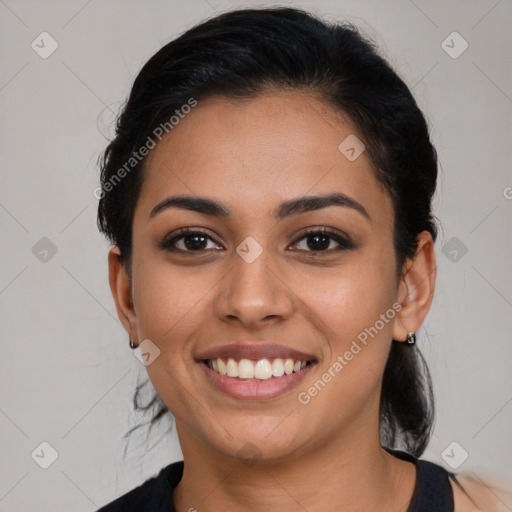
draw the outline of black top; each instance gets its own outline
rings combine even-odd
[[[101,508],[96,512],[176,512],[172,500],[172,492],[182,478],[184,462],[179,461],[170,464],[162,469],[157,475],[147,480],[139,486]],[[396,457],[411,462],[416,465],[417,471],[416,485],[410,505],[406,512],[454,512],[454,505],[452,489],[449,479],[456,481],[454,475],[435,463],[418,459],[402,451],[387,450]]]

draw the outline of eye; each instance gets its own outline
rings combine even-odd
[[[158,243],[158,248],[171,252],[195,252],[200,253],[210,249],[219,250],[223,248],[221,242],[212,235],[200,230],[196,230],[189,228],[183,228],[179,230],[177,235],[167,238]],[[322,253],[331,253],[337,251],[357,248],[356,245],[347,238],[327,228],[314,228],[303,233],[301,237],[292,245],[296,245],[303,240],[307,240],[306,247],[298,250],[305,252]],[[333,241],[337,243],[338,247],[328,249]],[[208,247],[208,241],[212,242],[213,247]]]
[[[201,252],[208,248],[207,245],[208,241],[215,242],[216,247],[217,246],[221,245],[217,239],[211,235],[205,232],[188,228],[183,228],[179,230],[179,234],[170,238],[166,238],[158,244],[158,248],[172,252]],[[178,242],[182,242],[181,247],[176,246]]]
[[[297,240],[294,245],[303,240],[307,240],[305,246],[307,247],[306,252],[312,252],[317,253],[322,252],[326,252],[330,253],[346,249],[352,249],[356,248],[355,244],[345,237],[327,228],[314,228],[305,232],[302,237]],[[333,249],[328,250],[333,240],[339,245]]]

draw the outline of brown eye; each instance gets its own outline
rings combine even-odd
[[[326,228],[318,228],[304,232],[301,238],[293,244],[295,245],[302,240],[306,240],[306,244],[307,249],[299,249],[308,252],[327,252],[331,253],[335,251],[346,249],[354,249],[356,246],[348,239]],[[339,245],[336,247],[329,249],[333,241]]]
[[[170,238],[166,238],[158,244],[159,248],[173,252],[202,252],[208,249],[216,249],[221,244],[215,238],[205,232],[188,228],[184,228],[179,231],[179,234]],[[217,247],[208,247],[208,241],[214,242]],[[178,242],[183,242],[181,247],[177,247]]]
[[[172,252],[192,252],[201,253],[212,249],[216,250],[223,249],[222,244],[213,236],[203,231],[187,228],[179,229],[179,233],[171,237],[167,237],[158,244],[158,248]],[[306,231],[293,245],[295,246],[305,239],[305,247],[298,249],[302,252],[321,253],[331,253],[342,250],[355,249],[357,246],[348,238],[326,228],[317,228]],[[331,247],[333,242],[338,246]],[[208,247],[209,242],[213,243]]]

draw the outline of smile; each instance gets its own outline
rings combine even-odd
[[[268,358],[258,359],[260,360],[243,359],[237,360],[233,358],[215,358],[204,361],[210,369],[221,375],[242,380],[267,380],[277,378],[299,372],[315,361],[313,360],[295,360],[291,358],[276,358],[272,359]]]
[[[309,372],[316,368],[318,361],[314,360],[298,360],[277,358],[272,360],[267,358],[256,360],[241,359],[238,361],[233,358],[215,358],[199,361],[199,366],[204,373],[207,381],[213,389],[233,398],[245,400],[263,400],[276,399],[290,392],[299,386]]]

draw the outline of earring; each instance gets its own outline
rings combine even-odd
[[[412,332],[407,334],[407,340],[406,340],[408,344],[413,345],[415,344],[416,340],[416,336],[415,332]]]
[[[136,346],[131,338],[130,336],[129,345],[132,350],[136,348],[137,348],[137,344]]]

